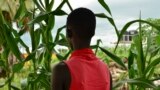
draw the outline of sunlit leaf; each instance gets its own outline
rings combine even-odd
[[[18,19],[19,17],[23,17],[25,15],[26,11],[25,2],[22,0],[20,0],[20,5],[18,9],[14,18],[14,19]]]

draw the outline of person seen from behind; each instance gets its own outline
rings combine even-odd
[[[58,63],[53,69],[52,76],[52,90],[111,90],[112,82],[110,73],[108,68],[107,65],[98,58],[96,57],[94,53],[90,47],[91,40],[95,33],[96,23],[96,18],[93,12],[90,10],[86,8],[78,8],[74,10],[68,15],[68,16],[66,24],[66,35],[69,42],[73,50],[69,59],[63,62]]]

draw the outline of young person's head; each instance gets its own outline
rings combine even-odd
[[[89,47],[91,39],[94,35],[95,34],[96,20],[94,13],[90,10],[85,8],[80,8],[76,9],[69,14],[67,20],[67,36],[74,49],[80,48],[84,48]]]

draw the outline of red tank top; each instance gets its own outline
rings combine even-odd
[[[69,68],[71,75],[71,81],[70,90],[110,90],[110,74],[107,65],[97,58],[94,54],[91,49],[80,49],[82,50],[77,50],[73,52],[70,58],[70,59],[65,62]]]

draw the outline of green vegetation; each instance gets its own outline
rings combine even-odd
[[[60,32],[65,29],[65,25],[59,28],[55,37],[51,33],[54,27],[55,23],[55,16],[60,16],[62,17],[68,14],[61,9],[65,3],[71,11],[73,10],[68,0],[62,0],[59,6],[55,10],[51,10],[54,5],[54,0],[46,0],[42,3],[41,0],[34,0],[29,3],[23,0],[15,1],[16,0],[11,0],[11,3],[15,2],[20,4],[17,11],[11,9],[12,5],[10,4],[7,4],[11,11],[4,11],[1,7],[0,10],[0,46],[1,50],[0,57],[0,70],[1,68],[0,77],[0,88],[4,89],[13,90],[21,90],[19,89],[28,90],[50,90],[51,74],[51,65],[57,62],[62,60],[66,60],[70,54],[71,51],[64,34]],[[159,90],[160,86],[159,86],[152,82],[160,79],[159,76],[160,75],[159,71],[160,71],[157,67],[159,67],[160,58],[159,54],[160,54],[160,33],[159,19],[155,20],[150,19],[148,20],[143,20],[139,19],[128,22],[121,30],[121,32],[118,32],[118,29],[114,22],[114,19],[112,18],[112,14],[110,9],[104,0],[98,0],[99,4],[101,4],[104,9],[111,15],[107,16],[106,14],[102,13],[94,14],[100,18],[107,19],[113,27],[116,32],[118,39],[117,45],[114,49],[110,48],[100,47],[100,40],[97,41],[97,44],[92,46],[96,54],[105,61],[109,66],[111,62],[115,62],[122,70],[127,71],[121,75],[117,81],[113,83],[113,89],[116,89],[126,84],[130,90],[146,90],[150,89],[155,90]],[[132,42],[130,47],[117,47],[123,35],[128,28],[135,23],[139,23],[139,27],[137,30],[140,32],[134,38]],[[29,50],[29,46],[25,44],[21,38],[23,34],[28,32],[29,33],[31,40],[32,47],[31,45],[32,50]],[[55,49],[55,45],[60,45],[68,47],[69,49],[59,54]],[[18,49],[20,44],[26,51],[26,56],[21,54],[23,53]],[[17,25],[19,30],[14,29],[12,26],[12,22],[15,22]],[[10,3],[6,0],[0,0],[3,2]],[[35,28],[35,24],[39,26],[38,28]],[[124,58],[128,60],[125,64]],[[143,43],[144,40],[147,43]],[[14,60],[17,63],[13,63]]]

